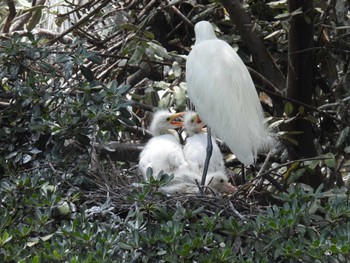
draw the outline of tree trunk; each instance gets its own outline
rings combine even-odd
[[[313,88],[314,59],[313,26],[313,0],[289,0],[288,3],[289,12],[291,13],[301,7],[302,13],[291,16],[289,35],[288,66],[287,93],[288,97],[302,102],[306,104],[310,105],[312,100]],[[302,131],[303,133],[293,137],[298,141],[298,145],[292,145],[289,152],[291,159],[297,159],[307,157],[315,157],[317,153],[314,143],[315,138],[312,130],[312,126],[310,122],[302,118],[298,118],[295,122],[287,126],[288,131]],[[313,175],[305,176],[300,180],[316,188],[321,182],[321,176]],[[294,105],[292,116],[298,114],[298,105]]]

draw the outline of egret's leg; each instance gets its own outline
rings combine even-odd
[[[207,129],[207,140],[206,157],[202,176],[201,185],[201,194],[205,193],[204,192],[204,187],[206,179],[208,169],[210,160],[212,154],[213,148],[212,144],[211,131],[209,127]]]
[[[246,183],[245,174],[245,168],[243,162],[241,165],[241,170],[242,180],[242,184],[245,184]]]

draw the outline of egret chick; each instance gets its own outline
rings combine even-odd
[[[207,138],[207,133],[203,131],[204,124],[197,113],[192,111],[188,111],[184,117],[184,127],[186,132],[188,136],[186,140],[186,143],[183,149],[184,155],[187,162],[191,171],[198,173],[203,173],[205,158],[206,158]],[[225,169],[223,158],[220,150],[218,146],[215,142],[215,138],[212,138],[212,143],[213,149],[208,169],[208,173],[220,171],[224,173]]]
[[[187,164],[184,157],[182,146],[179,142],[178,133],[173,129],[181,127],[183,123],[176,120],[178,117],[183,116],[184,113],[173,114],[164,110],[160,110],[154,114],[150,127],[151,132],[154,137],[149,140],[140,154],[139,170],[146,180],[146,172],[148,167],[152,167],[154,176],[158,175],[161,170],[168,174],[173,173],[176,169],[183,168],[187,168]]]
[[[160,188],[160,190],[167,194],[186,193],[191,193],[196,194],[200,192],[199,187],[198,188],[201,178],[201,174],[193,172],[187,169],[180,169],[175,172],[173,180],[167,185]],[[219,172],[208,173],[205,185],[205,189],[207,189],[209,194],[209,188],[212,193],[231,193],[236,191],[236,188],[230,184],[227,176],[224,172],[218,171]]]
[[[226,143],[231,150],[236,156],[239,161],[246,165],[254,164],[258,151],[269,146],[271,142],[268,131],[264,122],[264,118],[263,111],[254,84],[246,67],[240,58],[230,45],[216,37],[213,27],[208,21],[200,21],[195,26],[195,33],[196,39],[195,44],[187,59],[186,66],[187,93],[196,110],[203,120],[212,130],[214,134]]]

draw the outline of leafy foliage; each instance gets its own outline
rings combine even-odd
[[[3,180],[1,184],[1,197],[5,206],[1,206],[0,254],[3,261],[29,262],[54,261],[84,262],[133,261],[151,262],[156,261],[176,261],[221,262],[280,261],[325,262],[330,258],[339,262],[347,262],[350,256],[349,247],[350,215],[349,196],[346,189],[334,190],[328,192],[305,190],[301,187],[291,187],[288,192],[277,197],[284,202],[283,206],[273,205],[257,215],[251,214],[244,217],[244,221],[222,210],[217,212],[208,210],[205,203],[189,204],[174,203],[173,207],[161,201],[163,196],[153,190],[168,181],[168,175],[162,175],[159,180],[154,180],[149,183],[145,182],[127,198],[134,202],[125,216],[116,213],[118,209],[107,194],[104,203],[89,207],[80,204],[82,198],[79,193],[72,191],[69,196],[62,195],[63,184],[54,185],[47,183],[54,177],[44,169],[41,174],[27,173],[16,179]]]

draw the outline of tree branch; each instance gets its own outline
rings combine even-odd
[[[140,152],[142,151],[144,145],[127,143],[122,143],[114,141],[112,141],[105,145],[96,144],[95,146],[98,152],[100,152],[102,158],[106,158],[108,156],[111,160],[116,161],[134,162],[138,162]]]
[[[4,33],[8,33],[12,22],[16,15],[16,10],[15,5],[13,0],[8,0],[7,3],[7,4],[9,8],[9,13],[6,20],[4,25],[3,30]]]
[[[81,25],[86,22],[92,17],[96,14],[104,7],[110,3],[110,1],[106,0],[103,2],[90,13],[89,13],[76,22],[73,26],[69,28],[53,39],[48,42],[48,44],[51,44],[57,41]]]
[[[236,26],[252,55],[253,59],[258,71],[267,78],[268,77],[274,85],[281,91],[286,88],[286,81],[284,76],[275,63],[272,57],[265,47],[263,40],[259,37],[254,29],[254,26],[249,16],[245,11],[240,1],[238,0],[221,0],[222,4],[228,12],[230,16],[230,18]]]

